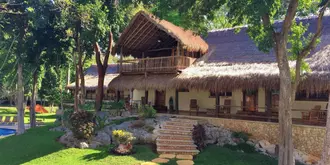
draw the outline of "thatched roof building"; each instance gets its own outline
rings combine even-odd
[[[118,53],[122,47],[123,54],[141,58],[142,56],[142,52],[146,53],[147,51],[159,49],[170,48],[175,47],[179,44],[186,50],[190,52],[199,52],[202,54],[206,53],[208,49],[208,45],[199,35],[195,35],[192,31],[186,30],[171,23],[165,20],[162,20],[151,14],[144,11],[139,11],[134,17],[126,28],[121,35],[115,47]]]
[[[235,29],[226,29],[210,31],[206,40],[211,47],[208,53],[201,58],[192,66],[186,69],[178,76],[172,80],[168,87],[169,88],[184,88],[204,90],[223,91],[229,91],[235,89],[241,88],[245,89],[262,87],[274,89],[279,89],[279,72],[275,58],[274,51],[267,54],[259,51],[254,42],[249,37],[246,32],[246,27],[243,27],[238,34],[235,33]],[[321,38],[321,42],[306,60],[310,65],[312,72],[310,73],[306,73],[306,77],[301,84],[299,88],[317,92],[330,89],[330,16],[326,16],[323,21],[324,25]],[[317,19],[313,17],[311,18],[302,19],[298,22],[309,23],[310,25],[307,33],[315,32]],[[293,67],[295,64],[292,62],[289,64]]]
[[[97,89],[98,83],[98,77],[97,66],[95,65],[93,65],[85,71],[85,84],[86,90],[93,91]],[[119,75],[118,72],[118,65],[116,64],[109,64],[107,69],[104,81],[104,88],[106,89],[109,83],[115,78]],[[68,85],[67,88],[68,89],[72,90],[75,89],[75,83],[72,83]]]

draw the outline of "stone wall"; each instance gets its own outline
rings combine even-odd
[[[237,132],[241,131],[252,134],[252,138],[258,140],[266,140],[274,144],[278,144],[279,127],[278,123],[274,123],[255,121],[240,120],[232,119],[214,118],[204,117],[186,116],[184,117],[197,119],[207,121],[207,122],[216,126],[224,126],[224,127]],[[315,156],[320,157],[322,153],[325,134],[325,127],[312,126],[298,125],[293,125],[293,139],[294,147],[299,150]]]

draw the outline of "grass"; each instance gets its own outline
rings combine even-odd
[[[96,149],[86,149],[66,148],[55,140],[64,133],[49,131],[49,128],[54,124],[49,124],[55,120],[55,114],[38,114],[36,118],[42,118],[49,122],[47,126],[29,129],[24,135],[12,136],[0,139],[0,164],[11,165],[18,165],[22,164],[29,165],[47,165],[51,164],[72,165],[79,165],[83,164],[98,165],[108,164],[115,165],[137,165],[143,162],[150,161],[159,156],[155,153],[154,153],[150,146],[142,145],[135,145],[137,153],[130,156],[116,156],[108,153],[108,148],[104,147]],[[214,146],[209,146],[196,157],[194,161],[196,165],[273,165],[277,165],[277,160],[257,153],[245,153],[234,151],[237,150],[250,150],[250,148],[246,146],[237,146],[237,148],[229,148]],[[0,107],[0,115],[5,116],[12,116],[16,115],[16,109]],[[113,121],[114,124],[120,124],[126,121],[135,120],[137,118],[126,118]],[[172,160],[165,165],[176,165],[175,160]],[[28,112],[26,115],[26,120],[28,117]]]
[[[41,120],[45,123],[52,123],[56,120],[56,116],[55,113],[47,113],[43,114],[36,114],[36,118],[37,120]],[[0,116],[17,116],[17,112],[16,107],[0,107]],[[29,111],[27,110],[26,109],[25,114],[24,121],[25,123],[29,123]],[[44,108],[48,111],[50,111],[50,107],[46,107]],[[11,119],[12,121],[12,118]]]

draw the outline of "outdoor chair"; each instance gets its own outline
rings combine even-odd
[[[14,125],[17,124],[18,120],[17,121],[17,116],[14,116],[12,121],[13,122],[9,123]]]
[[[4,121],[2,122],[5,124],[9,124],[10,122],[11,116],[6,116]]]
[[[190,107],[189,105],[190,109],[190,112],[189,110],[191,116],[192,111],[193,112],[197,113],[196,114],[196,116],[198,116],[199,108],[199,107],[197,103],[197,100],[195,99],[191,99],[190,102]]]
[[[320,120],[324,118],[324,119],[327,118],[321,115],[324,114],[321,110],[321,106],[320,105],[316,105],[313,109],[312,107],[312,110],[308,112],[301,112],[302,114],[302,118],[303,120],[307,120],[307,121],[315,123],[316,121],[316,123],[320,121]]]

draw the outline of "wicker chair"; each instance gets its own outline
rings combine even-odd
[[[190,116],[192,112],[196,112],[197,117],[198,115],[199,107],[197,103],[197,100],[195,99],[191,99],[190,102],[190,112],[189,110],[190,114]]]

